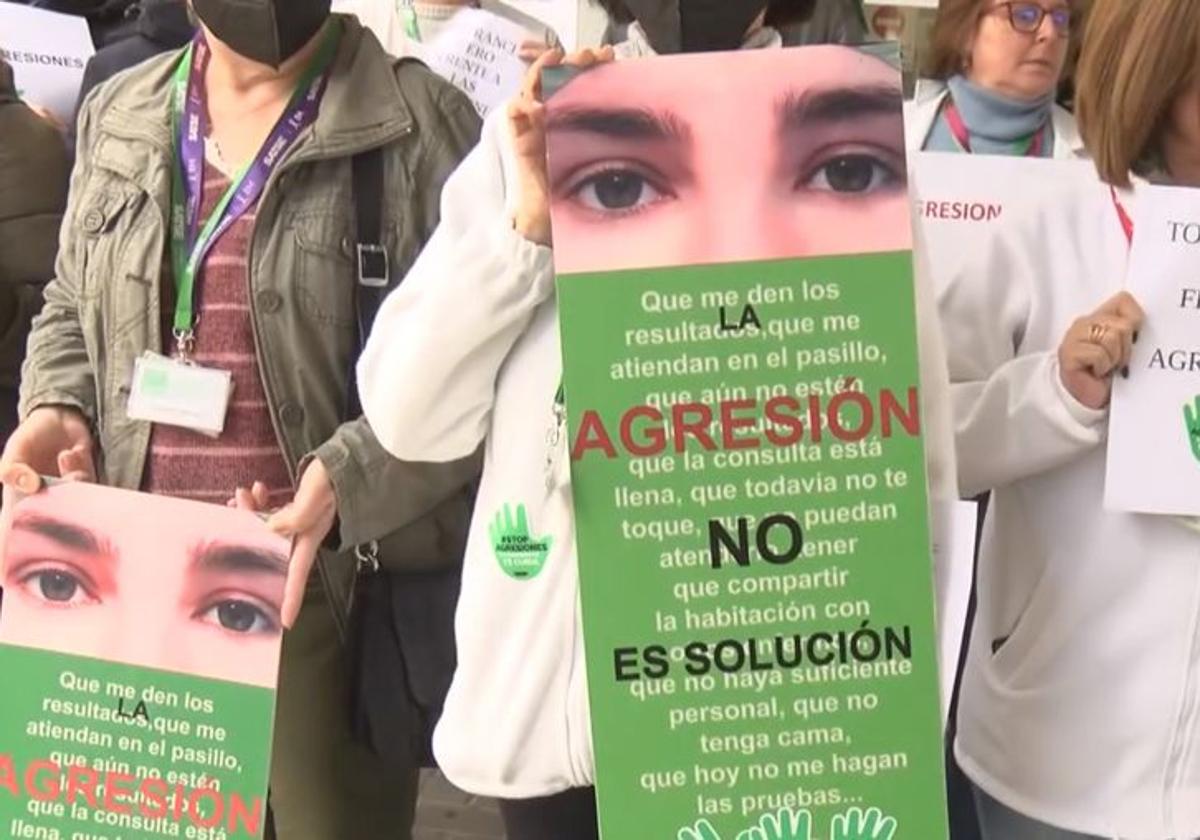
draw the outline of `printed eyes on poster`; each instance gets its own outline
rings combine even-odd
[[[48,108],[65,126],[72,123],[86,63],[95,52],[86,19],[82,17],[57,13],[9,2],[0,2],[0,57],[12,66],[18,96],[28,103]]]
[[[1200,277],[1196,270],[1200,249],[1200,191],[1188,188],[1139,185],[1133,214],[1135,234],[1129,258],[1127,288],[1147,314],[1132,353],[1128,379],[1115,377],[1109,423],[1105,503],[1110,510],[1200,517],[1200,339]]]
[[[712,840],[754,837],[945,840],[946,828],[929,517],[918,393],[917,334],[900,80],[896,50],[822,47],[683,55],[607,63],[583,72],[556,67],[546,72],[549,180],[580,590],[602,837]]]
[[[5,700],[0,709],[0,830],[13,837],[73,837],[102,825],[127,836],[260,838],[264,829],[266,785],[282,629],[280,619],[289,547],[250,512],[79,483],[58,483],[18,502],[9,518],[2,569],[4,596],[0,618],[0,671],[5,674]]]

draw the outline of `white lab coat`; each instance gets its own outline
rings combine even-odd
[[[999,184],[1027,198],[1019,214],[999,224],[986,248],[967,244],[945,259],[951,270],[935,271],[952,384],[960,487],[965,495],[992,490],[978,572],[978,606],[960,700],[956,756],[967,775],[993,798],[1035,819],[1079,833],[1130,840],[1162,840],[1200,836],[1200,755],[1196,738],[1200,707],[1200,537],[1171,518],[1104,511],[1106,413],[1079,404],[1061,384],[1056,351],[1068,326],[1124,287],[1128,245],[1109,191],[1087,162],[1023,161],[1007,158],[954,156],[938,163],[963,172],[940,174],[946,183]],[[1121,192],[1120,199],[1131,213],[1136,191]]]

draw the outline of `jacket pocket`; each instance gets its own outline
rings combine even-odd
[[[122,263],[130,242],[129,232],[144,194],[134,188],[123,188],[114,184],[88,191],[94,193],[86,199],[75,219],[76,231],[80,241],[79,292],[84,299],[100,298],[112,285],[115,277],[122,276]]]
[[[990,638],[990,665],[994,676],[1004,687],[1015,690],[1031,688],[1045,665],[1048,657],[1053,655],[1053,648],[1060,629],[1053,624],[1057,613],[1052,595],[1048,591],[1047,575],[1045,571],[1030,593],[1029,599],[1008,632],[998,632]]]
[[[344,328],[354,326],[356,322],[354,291],[356,276],[353,257],[354,249],[348,226],[333,212],[298,216],[294,220],[296,252],[295,291],[302,311],[317,323]]]

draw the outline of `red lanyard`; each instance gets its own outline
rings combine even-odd
[[[953,99],[947,98],[943,111],[944,118],[953,138],[962,151],[966,153],[972,153],[969,132]],[[1014,149],[1019,156],[1036,157],[1041,157],[1044,151],[1047,126],[1043,126],[1023,140],[1017,141],[1014,145]]]
[[[1110,186],[1110,193],[1112,201],[1122,228],[1128,243],[1131,245],[1134,233],[1134,223],[1119,198],[1117,192],[1114,187]]]

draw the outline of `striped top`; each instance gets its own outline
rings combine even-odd
[[[215,439],[198,432],[159,424],[154,424],[142,489],[149,492],[211,503],[225,503],[239,486],[248,488],[255,480],[264,482],[270,493],[271,508],[283,505],[291,499],[293,491],[286,461],[273,427],[257,359],[252,328],[247,257],[257,206],[240,217],[214,245],[203,261],[196,283],[198,321],[196,327],[193,357],[197,364],[231,371],[234,386],[223,434]],[[201,218],[206,220],[230,184],[230,179],[208,161],[205,166]],[[176,290],[170,272],[163,272],[163,317],[164,353],[173,353],[172,321]]]

